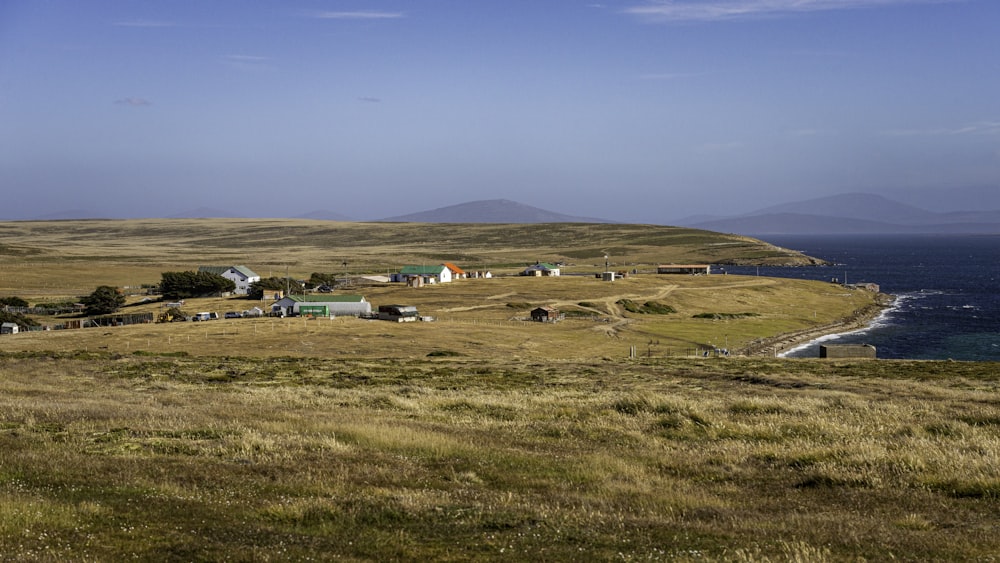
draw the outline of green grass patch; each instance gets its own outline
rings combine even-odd
[[[699,313],[692,315],[692,318],[700,319],[721,320],[731,320],[747,318],[760,317],[759,313],[752,312],[734,313],[705,312],[703,313]]]

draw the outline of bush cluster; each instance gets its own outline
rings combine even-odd
[[[215,295],[221,293],[233,291],[236,287],[234,282],[217,274],[205,272],[185,271],[181,272],[162,272],[160,288],[165,299],[174,300]]]

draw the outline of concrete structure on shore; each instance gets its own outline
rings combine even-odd
[[[876,349],[873,345],[867,344],[830,344],[828,345],[820,345],[819,358],[836,359],[876,359]]]

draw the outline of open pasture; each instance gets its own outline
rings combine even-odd
[[[746,237],[683,228],[643,225],[549,224],[544,225],[361,223],[279,219],[152,219],[144,220],[117,220],[10,222],[0,223],[0,295],[30,291],[39,297],[80,294],[100,285],[137,285],[158,282],[163,271],[196,269],[201,264],[245,264],[263,277],[290,275],[297,279],[307,279],[312,272],[385,274],[407,264],[434,264],[451,261],[467,269],[512,272],[533,261],[566,262],[569,272],[603,270],[606,254],[615,269],[634,267],[649,270],[659,263],[722,262],[803,264],[811,261],[806,256]]]
[[[143,287],[157,284],[163,271],[190,270],[206,264],[245,264],[264,277],[308,278],[313,272],[351,276],[386,273],[406,264],[454,262],[468,270],[493,271],[493,279],[472,279],[414,289],[397,284],[358,285],[341,290],[364,295],[372,304],[407,304],[438,320],[431,326],[397,326],[346,319],[316,321],[264,319],[243,319],[194,325],[176,324],[23,334],[4,340],[4,350],[83,350],[179,352],[195,354],[303,355],[325,357],[379,357],[418,358],[434,352],[476,357],[573,358],[621,357],[633,348],[648,356],[694,355],[715,347],[737,350],[758,339],[825,325],[871,307],[875,296],[820,283],[727,276],[674,276],[652,274],[661,262],[811,262],[810,258],[749,238],[688,229],[642,225],[551,224],[547,225],[435,225],[259,219],[161,220],[24,222],[0,224],[0,295],[15,295],[36,302],[75,300],[99,285],[126,287],[132,295],[124,312],[161,312],[162,302],[142,303]],[[189,299],[185,313],[240,311],[256,306],[268,311],[269,303],[235,298]],[[535,260],[565,262],[564,275],[557,278],[525,278],[511,275]],[[567,320],[551,327],[524,323],[532,307],[554,306],[567,314]],[[607,284],[592,276],[605,268],[605,255],[615,270],[638,270],[639,274]],[[753,314],[744,318],[720,320],[692,318],[704,313]],[[650,302],[668,314],[649,314],[628,310]],[[58,319],[38,317],[42,324],[58,324]]]
[[[1000,550],[1000,403],[996,365],[970,363],[692,358],[702,350],[720,347],[736,350],[760,338],[821,327],[874,306],[877,295],[824,283],[737,276],[665,276],[648,273],[655,262],[704,262],[718,251],[737,262],[764,248],[754,243],[689,232],[677,247],[636,242],[638,226],[560,226],[551,230],[586,241],[575,256],[549,239],[520,247],[547,227],[505,233],[489,227],[450,226],[438,248],[414,226],[346,226],[331,250],[337,225],[303,222],[235,220],[2,224],[0,293],[53,301],[89,292],[95,285],[133,286],[158,282],[160,272],[219,262],[246,264],[265,276],[343,270],[376,274],[388,264],[446,260],[509,274],[528,261],[570,259],[569,273],[603,270],[603,253],[622,251],[640,274],[608,283],[587,275],[540,278],[505,276],[410,288],[397,284],[360,285],[343,290],[364,295],[374,304],[412,304],[435,322],[394,323],[356,319],[258,318],[21,333],[0,338],[0,553],[11,560],[610,560],[728,561],[991,560]],[[184,310],[219,312],[269,305],[237,298],[190,299]],[[555,306],[569,316],[556,324],[525,322],[531,307]],[[160,311],[163,305],[134,295],[124,312]],[[617,247],[588,233],[601,230]]]
[[[358,357],[414,359],[433,353],[447,353],[474,358],[521,358],[530,360],[616,358],[627,356],[633,345],[642,356],[691,356],[713,348],[739,349],[760,338],[822,326],[873,305],[874,295],[865,291],[848,291],[826,283],[737,276],[678,276],[642,274],[609,283],[588,276],[564,276],[552,278],[502,277],[464,280],[412,289],[399,284],[383,284],[346,289],[363,295],[374,304],[415,304],[422,315],[433,317],[435,322],[399,324],[350,318],[320,319],[292,318],[225,319],[196,323],[168,323],[24,333],[5,337],[1,349],[31,351],[107,350],[126,354],[137,350],[204,355]],[[190,314],[199,311],[241,311],[256,305],[267,311],[269,304],[238,298],[189,299],[183,308]],[[531,308],[551,305],[568,314],[566,320],[553,324],[528,322]],[[658,314],[627,311],[624,302],[658,303],[674,311]],[[126,312],[161,312],[164,303],[154,302],[125,307]],[[694,318],[706,312],[750,315],[729,319]],[[39,317],[40,322],[56,322],[52,318]]]

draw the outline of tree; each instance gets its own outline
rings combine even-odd
[[[15,323],[23,330],[27,330],[29,327],[38,326],[37,322],[20,314],[0,310],[0,323]]]
[[[257,300],[263,299],[265,293],[276,291],[285,292],[287,287],[289,294],[299,294],[303,293],[303,287],[297,282],[293,282],[286,278],[282,277],[272,277],[268,278],[264,278],[258,281],[252,282],[248,290],[248,299]]]
[[[163,296],[167,299],[174,300],[206,296],[233,291],[236,287],[235,282],[220,275],[204,272],[186,271],[182,272],[162,272],[160,289]]]
[[[8,297],[0,297],[0,306],[23,307],[28,307],[29,303],[22,298],[15,296]]]
[[[117,288],[109,286],[99,286],[89,295],[80,300],[85,306],[85,312],[89,315],[101,315],[114,313],[125,304],[126,298]]]

